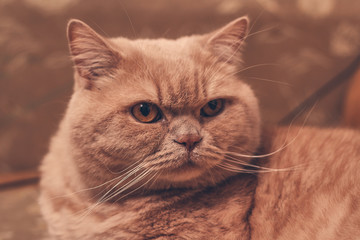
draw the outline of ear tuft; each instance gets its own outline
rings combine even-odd
[[[93,81],[103,77],[110,77],[116,69],[120,61],[120,54],[112,48],[109,41],[98,34],[86,24],[79,20],[73,20],[75,19],[69,21],[67,29],[67,33],[70,50],[76,69],[80,77],[86,80],[86,87],[89,88],[95,83]]]
[[[220,60],[231,63],[237,63],[239,60],[242,46],[245,39],[247,35],[248,30],[249,20],[247,16],[236,19],[213,33],[208,42],[209,45],[214,54],[219,57]]]

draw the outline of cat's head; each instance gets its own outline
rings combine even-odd
[[[224,27],[209,34],[184,37],[175,40],[161,39],[130,40],[123,38],[104,38],[81,21],[71,20],[68,26],[68,36],[71,54],[75,65],[75,90],[66,116],[73,157],[84,180],[91,186],[98,186],[110,180],[106,186],[142,185],[146,188],[195,187],[215,184],[236,173],[242,166],[240,162],[247,163],[251,159],[240,157],[241,154],[252,155],[259,145],[260,121],[257,101],[251,89],[238,78],[240,51],[247,34],[248,19],[244,17],[235,20]]]

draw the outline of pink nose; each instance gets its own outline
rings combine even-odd
[[[196,144],[197,144],[203,139],[197,134],[185,134],[187,135],[182,135],[180,136],[176,139],[173,141],[179,144],[184,145],[189,152],[193,150],[195,148]]]

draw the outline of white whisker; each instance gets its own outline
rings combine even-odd
[[[292,126],[293,122],[301,113],[301,112],[297,114],[291,122],[288,128],[286,136],[284,142],[282,146],[276,150],[270,153],[258,155],[243,154],[235,152],[223,151],[213,146],[211,147],[215,150],[211,150],[221,154],[225,154],[224,161],[216,165],[216,166],[222,169],[229,171],[241,173],[257,173],[280,172],[298,170],[306,164],[299,164],[299,165],[286,168],[278,168],[280,169],[273,168],[269,168],[248,163],[236,157],[249,158],[261,158],[271,156],[283,150],[295,141],[300,134],[317,103],[315,103],[309,112],[304,120],[302,125],[293,138],[289,142],[288,139],[290,130]],[[240,166],[252,167],[257,169],[249,169],[243,168]],[[243,151],[245,150],[240,147],[234,147],[240,149]]]
[[[277,81],[269,79],[256,77],[245,77],[248,78],[264,81],[267,82],[274,83],[290,87],[292,87],[294,86],[290,84],[285,82]]]
[[[139,164],[138,163],[143,161],[143,159],[140,159],[136,161],[124,169],[117,172],[115,172],[110,169],[109,168],[106,164],[103,164],[104,167],[112,174],[117,175],[121,173],[126,172],[135,165]]]
[[[85,211],[80,218],[79,221],[82,221],[87,216],[98,206],[104,203],[105,202],[110,200],[119,194],[125,191],[143,179],[150,171],[151,170],[148,170],[143,172],[136,178],[127,183],[123,186],[117,191],[109,196],[106,197],[107,194],[108,196],[109,191],[100,198],[96,203],[85,209]],[[142,185],[141,186],[141,187],[146,184],[146,183]],[[128,195],[127,193],[126,196]]]
[[[272,29],[277,28],[277,26],[273,26],[268,28],[267,28],[251,33],[250,33],[246,36],[245,40],[250,37],[255,35],[261,33],[272,30]]]
[[[104,195],[100,200],[99,198],[99,202],[105,202],[110,200],[115,196],[125,191],[134,185],[139,182],[147,176],[151,171],[151,169],[147,169],[149,170],[146,170],[141,173],[133,179],[122,186],[121,187],[121,188],[117,190],[109,196],[105,196],[109,194],[108,193]]]
[[[263,63],[259,64],[253,65],[240,69],[240,70],[233,73],[233,75],[243,72],[247,70],[249,70],[255,68],[266,66],[279,66],[279,64],[269,63]]]
[[[248,32],[248,34],[251,34],[251,32],[253,28],[256,24],[257,22],[263,14],[265,10],[263,9],[253,22],[251,27],[250,28]]]
[[[126,197],[134,192],[138,190],[147,184],[159,174],[155,172],[155,174],[151,177],[144,183],[135,189],[124,195],[122,195],[119,199],[115,200],[118,201]],[[156,180],[156,179],[152,182],[154,183]]]
[[[123,176],[132,172],[136,169],[140,167],[140,165],[138,166],[129,172],[127,172],[110,180],[103,183],[94,187],[92,187],[73,192],[71,193],[58,196],[56,196],[50,199],[52,199],[63,198],[72,196],[80,193],[97,189],[109,184],[123,177]],[[126,169],[130,168],[130,166],[135,165],[135,163],[134,163],[127,168]],[[122,172],[126,170],[121,171]]]
[[[223,159],[227,162],[238,164],[242,166],[251,167],[267,171],[287,171],[296,170],[303,166],[305,164],[302,164],[290,167],[284,168],[270,168],[257,165],[256,165],[239,160],[241,159],[234,158],[230,159],[227,158]],[[254,171],[259,171],[257,170],[256,170]]]
[[[109,190],[97,201],[102,202],[104,197],[106,196],[113,190],[126,180],[130,177],[132,176],[140,170],[142,169],[143,165],[139,165],[139,166],[132,170],[133,171],[128,172],[126,176],[124,177]]]

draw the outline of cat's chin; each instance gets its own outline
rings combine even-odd
[[[218,161],[213,159],[214,160],[205,159],[197,154],[186,154],[180,155],[182,156],[173,161],[178,163],[177,164],[162,170],[164,171],[158,178],[161,179],[172,182],[185,182],[193,180],[198,178],[206,172],[211,171],[210,169],[215,166]]]
[[[215,166],[210,167],[208,164],[207,167],[192,163],[188,163],[183,165],[179,167],[168,169],[159,174],[154,184],[146,186],[150,189],[158,190],[158,189],[181,188],[194,188],[214,186],[228,178],[236,174],[237,173],[227,171],[220,169]]]
[[[236,174],[235,173],[226,171],[212,172],[212,170],[205,170],[189,169],[185,171],[178,171],[177,173],[167,174],[163,174],[157,178],[155,183],[147,186],[148,189],[157,190],[171,189],[184,188],[189,188],[193,189],[198,188],[209,187],[214,186],[222,182],[226,179]]]
[[[202,174],[204,170],[199,166],[192,163],[187,163],[189,164],[185,164],[180,167],[169,169],[163,174],[159,176],[159,179],[162,179],[167,181],[176,182],[181,182],[188,181],[194,179],[198,177]]]

